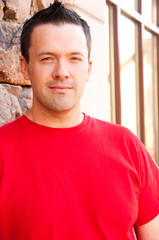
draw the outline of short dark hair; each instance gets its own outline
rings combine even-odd
[[[91,38],[90,29],[86,21],[83,19],[74,11],[65,7],[62,3],[57,0],[55,0],[54,3],[47,8],[42,10],[38,12],[32,17],[28,20],[27,20],[23,26],[23,28],[21,36],[21,52],[24,57],[25,58],[27,63],[29,62],[29,50],[31,43],[31,35],[34,28],[39,25],[52,23],[57,25],[63,23],[70,23],[81,26],[84,32],[86,38],[88,50],[88,59],[90,58],[91,44]]]

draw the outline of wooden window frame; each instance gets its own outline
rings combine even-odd
[[[156,124],[155,128],[157,132],[156,134],[157,144],[157,149],[156,160],[159,165],[159,106],[159,11],[157,11],[157,25],[146,21],[142,16],[142,0],[138,0],[137,7],[136,5],[137,10],[126,9],[125,7],[120,4],[118,0],[106,0],[107,5],[113,9],[113,21],[112,25],[114,38],[112,42],[113,42],[114,54],[113,52],[114,72],[114,88],[115,96],[114,103],[115,109],[113,109],[114,113],[112,114],[114,117],[113,122],[118,123],[116,124],[121,124],[121,103],[120,70],[120,56],[119,51],[120,53],[119,44],[119,20],[120,14],[123,14],[134,21],[137,25],[137,55],[138,53],[137,60],[137,70],[138,74],[137,79],[137,109],[136,107],[137,113],[137,132],[140,139],[145,145],[145,132],[144,101],[144,74],[143,76],[144,69],[143,60],[144,54],[143,37],[143,33],[144,29],[148,30],[153,34],[157,36],[157,84],[156,82],[157,90],[157,95],[156,102],[157,100],[156,109],[157,109]],[[157,1],[157,9],[159,9],[159,1]]]

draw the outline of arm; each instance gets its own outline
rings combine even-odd
[[[159,238],[159,215],[156,217],[151,221],[146,224],[143,225],[136,228],[135,231],[136,235],[138,240],[158,240]]]

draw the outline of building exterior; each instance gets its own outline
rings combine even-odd
[[[93,70],[91,79],[87,84],[85,93],[82,99],[82,108],[85,113],[98,118],[126,126],[136,134],[141,139],[156,162],[159,163],[159,1],[154,0],[65,0],[63,2],[76,11],[88,22],[91,28],[92,38],[92,51],[91,56],[93,63]],[[48,6],[55,0],[16,0],[0,0],[0,126],[19,117],[27,112],[31,106],[32,100],[32,93],[30,84],[24,80],[20,71],[19,62],[20,49],[19,48],[19,39],[23,22],[37,11]]]
[[[159,164],[159,1],[155,0],[150,0],[146,1],[142,0],[127,0],[112,1],[106,0],[106,21],[105,23],[107,31],[107,59],[109,59],[109,64],[107,64],[107,79],[110,84],[110,96],[111,100],[110,104],[111,108],[111,121],[125,126],[131,129],[142,141],[146,146],[151,156]]]

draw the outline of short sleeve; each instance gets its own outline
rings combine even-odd
[[[139,203],[138,214],[138,218],[135,225],[137,227],[147,223],[156,217],[159,213],[159,169],[157,165],[151,158],[149,154],[142,143],[140,142],[139,141],[138,150],[138,155],[140,163],[139,171],[140,181],[140,190]]]

